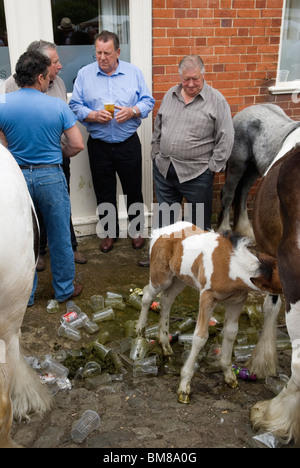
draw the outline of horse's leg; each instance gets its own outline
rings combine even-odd
[[[171,308],[177,295],[181,293],[186,286],[187,285],[175,277],[174,278],[171,286],[162,292],[161,299],[161,310],[159,330],[159,341],[162,347],[164,356],[171,356],[173,353],[169,340],[169,317]]]
[[[253,161],[250,161],[244,174],[239,183],[235,193],[235,197],[233,203],[234,219],[233,226],[233,230],[239,233],[240,235],[245,236],[250,238],[254,238],[253,229],[248,216],[247,201],[248,195],[252,186],[259,177],[259,173]]]
[[[248,148],[246,144],[241,144],[235,142],[233,150],[228,162],[227,166],[226,177],[226,181],[221,192],[221,200],[222,206],[218,221],[218,231],[221,232],[231,230],[230,223],[230,211],[234,200],[237,187],[247,168],[248,160],[249,159],[248,152]]]
[[[190,403],[190,386],[194,371],[194,366],[198,355],[200,351],[205,345],[209,335],[208,331],[211,314],[215,304],[213,294],[209,291],[203,291],[200,295],[199,313],[196,328],[194,333],[191,352],[181,371],[181,381],[177,393],[179,402],[186,404]]]
[[[18,334],[7,336],[5,338],[2,334],[1,346],[0,375],[0,448],[16,447],[10,437],[10,430],[13,417],[11,397],[10,396],[12,383],[17,364],[19,348],[18,341]]]
[[[230,304],[226,305],[225,321],[224,328],[224,336],[222,344],[221,358],[220,361],[221,367],[224,373],[225,381],[230,387],[235,388],[239,385],[235,374],[232,369],[232,351],[234,343],[238,330],[239,323],[239,319],[245,300],[244,300],[236,304]]]
[[[250,359],[246,365],[252,373],[256,374],[258,378],[264,378],[272,375],[276,375],[277,371],[277,359],[276,336],[276,331],[277,317],[280,311],[282,302],[280,296],[274,296],[268,294],[265,299],[263,308],[264,316],[264,324],[262,332],[260,336],[259,341],[254,350]]]
[[[150,280],[150,283],[146,286],[145,287],[143,291],[142,303],[142,307],[138,322],[136,326],[136,331],[138,336],[144,336],[145,330],[147,323],[148,312],[151,305],[155,298],[161,291],[161,289],[157,287],[155,289]]]
[[[251,410],[250,415],[250,419],[252,424],[255,429],[262,429],[272,433],[281,438],[287,443],[292,440],[298,445],[300,442],[300,301],[298,301],[286,315],[287,328],[291,339],[293,348],[292,359],[292,375],[288,384],[277,397],[269,401],[258,402]]]

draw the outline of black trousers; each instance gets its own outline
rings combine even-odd
[[[209,169],[199,176],[186,182],[180,183],[177,176],[174,166],[170,165],[166,179],[162,176],[154,161],[153,169],[156,197],[159,205],[157,213],[155,213],[154,222],[157,227],[161,227],[166,225],[175,223],[180,212],[180,206],[184,198],[189,205],[188,216],[185,220],[193,223],[202,229],[207,230],[211,228],[213,189],[213,184],[214,176]],[[174,207],[174,211],[170,210],[169,207]]]
[[[107,143],[101,140],[89,137],[87,145],[94,189],[98,207],[99,217],[106,236],[116,238],[119,234],[118,213],[116,191],[117,193],[117,181],[116,174],[119,176],[125,200],[129,221],[132,222],[137,217],[141,222],[136,225],[137,233],[141,233],[143,229],[144,213],[143,206],[142,183],[142,159],[141,144],[138,136],[136,133],[125,141],[120,143]],[[108,218],[108,210],[111,212]],[[109,210],[109,206],[114,209]]]

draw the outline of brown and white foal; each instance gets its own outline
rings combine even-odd
[[[199,352],[206,342],[209,336],[208,331],[211,314],[216,304],[220,302],[225,303],[226,309],[221,359],[221,367],[224,373],[226,383],[233,388],[238,387],[237,379],[232,370],[231,358],[233,346],[238,330],[238,324],[241,311],[250,290],[261,291],[252,283],[251,278],[263,277],[268,284],[272,282],[272,268],[261,263],[257,257],[250,253],[247,247],[249,240],[231,234],[227,236],[212,232],[206,232],[197,227],[185,222],[180,222],[154,231],[150,247],[150,283],[144,288],[141,314],[137,326],[137,335],[143,335],[147,322],[147,316],[150,305],[156,296],[161,292],[161,308],[159,340],[165,356],[170,356],[172,351],[169,341],[169,316],[171,307],[177,295],[188,285],[200,290],[199,312],[191,352],[181,371],[181,381],[178,391],[179,401],[183,403],[189,403],[190,385],[193,374],[194,365]]]

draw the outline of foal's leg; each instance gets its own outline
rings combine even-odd
[[[173,353],[169,340],[169,317],[171,308],[177,295],[181,293],[186,286],[187,285],[175,277],[174,278],[172,284],[162,293],[161,298],[161,310],[159,332],[159,341],[162,347],[164,356],[171,356]]]
[[[155,287],[152,284],[150,280],[150,283],[144,288],[143,292],[142,303],[142,307],[139,319],[136,328],[136,332],[138,336],[143,336],[145,332],[145,330],[147,323],[148,312],[151,305],[153,301],[156,297],[161,291],[161,288]]]
[[[245,300],[236,304],[230,304],[226,306],[225,322],[224,327],[224,336],[222,344],[221,358],[220,361],[221,367],[224,373],[225,381],[230,387],[235,388],[239,385],[235,374],[232,369],[232,351],[235,339],[238,331],[239,319]]]
[[[204,291],[200,295],[200,300],[198,320],[197,323],[193,338],[192,347],[190,354],[181,371],[181,381],[177,392],[178,396],[179,402],[186,404],[190,403],[190,385],[194,370],[194,366],[199,353],[206,343],[209,335],[208,331],[211,314],[215,304],[212,292]]]

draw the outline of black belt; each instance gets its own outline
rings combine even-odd
[[[54,164],[44,165],[40,164],[42,165],[33,165],[27,166],[23,165],[19,165],[20,169],[24,170],[28,170],[41,169],[55,167],[61,167],[61,164]]]

